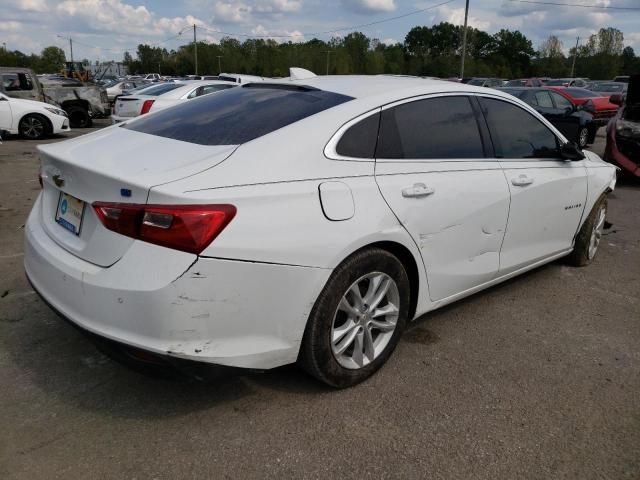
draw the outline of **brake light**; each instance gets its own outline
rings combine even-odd
[[[154,102],[153,98],[149,100],[145,100],[142,107],[140,115],[145,114],[149,112]]]
[[[101,202],[94,202],[93,207],[102,224],[108,229],[126,236],[165,247],[197,254],[201,253],[223,230],[235,216],[237,209],[232,205],[226,204],[204,205],[148,205]]]

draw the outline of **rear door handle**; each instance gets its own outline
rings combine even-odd
[[[534,179],[529,177],[523,174],[519,176],[511,179],[511,181],[514,186],[526,186],[532,184],[534,181]]]
[[[432,188],[427,186],[423,183],[417,183],[412,186],[402,189],[402,196],[406,198],[418,197],[422,197],[430,195],[436,191]]]

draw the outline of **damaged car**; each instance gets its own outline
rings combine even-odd
[[[626,97],[620,94],[611,95],[610,101],[621,106],[617,114],[609,123],[607,127],[607,142],[604,156],[605,160],[618,166],[628,174],[640,178],[640,75],[635,75],[630,78],[629,86]]]
[[[25,271],[34,289],[56,312],[95,339],[102,339],[134,361],[179,367],[193,364],[262,371],[295,362],[320,381],[337,388],[353,386],[375,373],[391,356],[408,322],[424,314],[561,257],[574,266],[585,266],[596,258],[607,212],[607,194],[615,187],[615,167],[575,145],[529,105],[504,92],[445,81],[385,76],[322,76],[294,69],[289,79],[241,85],[67,141],[40,146],[42,189],[25,225]]]

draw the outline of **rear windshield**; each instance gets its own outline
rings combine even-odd
[[[566,92],[570,95],[575,98],[590,98],[597,97],[600,95],[595,94],[592,92],[588,90],[580,88],[566,88]]]
[[[154,95],[158,96],[162,94],[183,86],[185,84],[175,83],[163,83],[163,84],[151,86],[145,86],[139,90],[138,89],[135,93],[147,95]]]
[[[250,84],[240,88],[232,88],[214,95],[206,95],[124,125],[121,127],[139,132],[202,145],[238,145],[267,134],[302,119],[353,99],[345,95],[304,87],[283,85]]]

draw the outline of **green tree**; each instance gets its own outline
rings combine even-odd
[[[55,73],[59,72],[66,62],[66,57],[64,51],[60,48],[56,46],[48,46],[42,50],[38,64],[37,69],[39,73]]]

